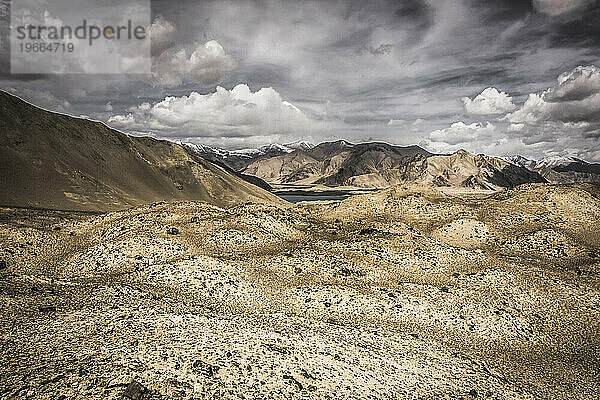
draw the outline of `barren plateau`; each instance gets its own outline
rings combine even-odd
[[[0,397],[23,399],[121,399],[125,393],[132,399],[430,399],[457,398],[522,399],[596,399],[600,386],[600,235],[600,188],[586,184],[564,185],[532,184],[486,196],[460,197],[417,186],[398,186],[334,203],[285,205],[248,203],[224,208],[197,202],[156,203],[110,213],[67,212],[12,208],[0,209],[0,295],[2,310],[0,317]]]

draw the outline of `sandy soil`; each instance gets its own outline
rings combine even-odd
[[[569,186],[531,185],[481,198],[459,198],[425,188],[397,187],[331,204],[302,204],[292,207],[249,204],[225,209],[199,203],[155,204],[107,214],[91,214],[0,208],[0,355],[0,397],[48,399],[120,399],[126,391],[131,398],[184,399],[436,399],[453,398],[526,399],[595,399],[600,389],[600,284],[599,187],[585,185]],[[133,380],[149,391],[143,395],[136,393]]]

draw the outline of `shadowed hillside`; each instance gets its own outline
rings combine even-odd
[[[146,203],[165,200],[190,200],[203,201],[222,206],[248,201],[280,201],[276,197],[196,155],[191,151],[177,144],[146,137],[131,137],[107,127],[101,123],[50,112],[40,109],[4,92],[0,92],[0,199],[2,205],[79,210],[115,210]]]

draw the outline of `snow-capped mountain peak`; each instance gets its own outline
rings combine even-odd
[[[285,147],[296,150],[309,150],[315,147],[315,145],[309,142],[305,141],[298,141],[290,143],[284,145]]]
[[[231,153],[228,151],[223,149],[211,147],[206,145],[192,143],[186,142],[177,141],[176,143],[188,148],[194,152],[198,154],[213,154],[225,158]]]
[[[550,156],[542,159],[536,162],[536,168],[552,168],[567,165],[573,163],[586,163],[579,159],[574,157],[560,156]]]
[[[587,164],[586,162],[574,157],[564,156],[551,156],[545,157],[539,160],[535,160],[529,159],[519,155],[514,155],[516,156],[504,157],[502,159],[513,164],[531,169],[553,168],[568,165],[572,163],[578,163]]]
[[[503,157],[502,158],[503,160],[516,165],[528,168],[530,169],[535,168],[537,161],[535,160],[529,159],[520,155],[513,155],[515,156]]]
[[[236,150],[228,151],[228,155],[231,156],[248,157],[252,157],[257,156],[263,154],[262,150],[256,149],[246,148],[248,149],[240,149]]]
[[[294,149],[289,147],[288,146],[276,143],[272,143],[270,144],[264,145],[260,147],[258,149],[264,153],[279,152],[286,153],[290,153],[294,151]]]

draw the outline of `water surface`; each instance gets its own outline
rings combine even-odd
[[[310,194],[288,193],[276,193],[279,197],[287,201],[292,203],[296,203],[304,201],[341,201],[351,196],[350,194],[329,195],[327,194]]]

